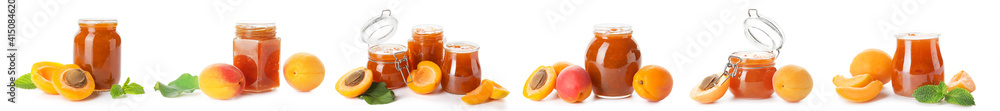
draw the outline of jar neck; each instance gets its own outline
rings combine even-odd
[[[423,34],[414,33],[412,36],[412,39],[418,41],[434,41],[441,40],[445,37],[443,37],[443,33],[439,33]]]
[[[81,31],[112,31],[116,30],[117,24],[118,23],[100,23],[92,24],[84,23],[80,23],[79,26]]]
[[[595,33],[595,38],[600,39],[628,39],[632,38],[632,34],[631,33],[617,34],[609,34],[599,33]]]
[[[275,28],[271,27],[273,28],[254,29],[238,29],[236,32],[237,37],[242,38],[255,38],[259,39],[276,38],[276,35]]]
[[[369,60],[376,62],[392,63],[393,62],[400,62],[399,60],[407,59],[406,58],[406,53],[404,52],[399,52],[392,54],[387,54],[379,53],[369,52]]]

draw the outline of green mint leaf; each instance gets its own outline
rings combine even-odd
[[[946,102],[950,103],[964,106],[968,106],[975,105],[974,99],[973,97],[968,90],[967,90],[963,88],[956,88],[947,93],[947,95],[945,99]]]
[[[127,79],[123,84],[124,85],[128,85],[130,81],[130,77],[128,78]]]
[[[362,100],[363,99],[370,105],[374,105],[392,103],[395,99],[394,92],[393,92],[387,88],[386,87],[386,83],[382,82],[374,82],[368,89],[365,93],[360,96]]]
[[[941,92],[939,86],[935,85],[923,85],[925,86],[921,86],[914,90],[912,97],[913,97],[918,101],[922,103],[938,103],[944,96],[945,92]]]
[[[117,99],[124,98],[125,96],[125,91],[121,88],[123,87],[117,84],[114,84],[110,90],[110,93],[113,99]]]
[[[18,88],[25,89],[35,89],[37,88],[33,83],[31,80],[31,73],[26,73],[28,74],[24,74],[16,79],[14,82],[14,86]]]
[[[192,93],[194,90],[199,89],[197,76],[193,76],[188,73],[184,73],[186,74],[183,74],[175,80],[166,85],[159,82],[154,87],[155,90],[160,91],[161,95],[165,97],[171,98],[175,97],[180,96],[181,93]]]
[[[136,83],[131,83],[127,85],[125,85],[123,89],[126,94],[134,94],[132,95],[139,94],[144,94],[144,90],[142,86]]]
[[[947,85],[942,81],[943,82],[939,82],[938,89],[939,87],[938,91],[942,93],[940,94],[946,94],[948,90],[947,89]]]

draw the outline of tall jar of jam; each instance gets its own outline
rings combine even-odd
[[[453,94],[463,95],[477,88],[480,84],[481,76],[481,72],[478,55],[479,45],[471,42],[459,41],[461,42],[452,42],[445,44],[444,48],[446,50],[441,64],[442,74],[441,84],[444,91]]]
[[[637,45],[632,36],[632,32],[631,25],[625,24],[600,24],[594,26],[594,39],[590,44],[586,53],[585,69],[590,76],[593,86],[593,91],[598,97],[607,98],[625,98],[629,97],[633,91],[632,83],[633,77],[640,67],[641,63],[641,54]]]
[[[772,78],[777,69],[774,67],[776,58],[777,58],[783,45],[784,39],[783,34],[777,25],[769,19],[757,13],[757,9],[748,9],[749,18],[745,19],[744,24],[744,34],[748,41],[758,49],[751,51],[741,51],[735,52],[729,55],[726,69],[723,75],[729,75],[730,89],[735,98],[748,98],[757,99],[770,98],[774,90],[772,86]]]
[[[237,23],[236,28],[236,38],[233,39],[233,54],[234,65],[241,70],[245,78],[244,91],[251,92],[260,92],[271,91],[280,85],[279,71],[280,43],[280,38],[276,37],[276,28],[274,22],[254,21],[246,22]]]
[[[116,31],[117,23],[117,19],[80,19],[78,23],[80,27],[80,31],[76,36],[74,40],[74,64],[78,65],[83,70],[91,73],[95,82],[95,90],[104,91],[110,89],[113,84],[117,84],[120,80],[121,52],[121,47],[122,41],[119,35]]]
[[[944,81],[944,65],[938,42],[940,34],[936,33],[931,33],[911,32],[909,33],[903,33],[895,35],[897,39],[897,47],[892,60],[892,66],[895,71],[896,72],[891,81],[895,94],[908,97],[912,96],[913,91],[917,88],[924,85],[936,85]]]
[[[442,56],[444,52],[444,43],[443,30],[441,26],[428,24],[424,24],[422,25],[418,25],[413,27],[412,32],[412,38],[408,42],[410,66],[416,66],[419,62],[424,61],[430,61],[436,64],[441,64]],[[410,67],[413,68],[418,68],[416,67]]]
[[[372,71],[373,77],[374,82],[385,82],[387,88],[394,89],[406,86],[406,82],[403,78],[408,76],[410,71],[407,59],[407,47],[402,45],[396,44],[381,44],[370,47],[368,51],[369,55],[369,61],[366,68]]]

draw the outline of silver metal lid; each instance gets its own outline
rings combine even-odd
[[[775,53],[776,57],[783,45],[784,40],[784,36],[782,32],[778,26],[772,21],[768,18],[760,14],[758,14],[756,9],[748,9],[749,18],[745,19],[744,23],[745,27],[744,26],[745,35],[750,42],[755,46],[759,48],[764,51],[771,51]]]
[[[361,32],[362,41],[366,43],[370,46],[377,44],[383,43],[393,36],[390,36],[395,32],[398,25],[397,19],[391,16],[391,11],[387,9],[386,10],[382,10],[381,15],[377,17],[370,19],[365,25],[362,29]]]

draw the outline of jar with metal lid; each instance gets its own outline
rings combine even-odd
[[[758,47],[758,50],[752,51],[741,51],[735,52],[729,55],[724,75],[729,75],[730,89],[735,98],[754,98],[761,99],[770,97],[774,91],[772,84],[772,77],[777,70],[774,66],[775,60],[778,56],[782,47],[784,40],[783,34],[776,24],[768,18],[764,17],[757,13],[756,9],[750,9],[748,12],[750,17],[744,21],[744,33],[747,38],[754,46]]]

